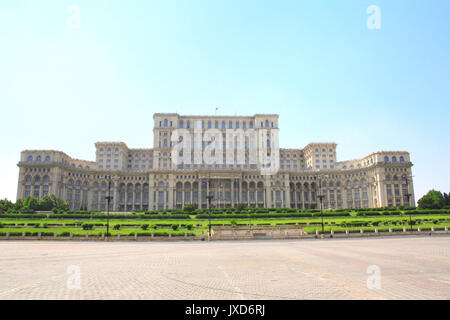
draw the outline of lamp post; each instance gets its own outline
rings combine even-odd
[[[111,176],[109,176],[108,187],[108,196],[105,197],[105,198],[107,201],[107,233],[106,235],[108,239],[109,233],[109,212],[110,202],[113,198],[110,193],[111,183]]]
[[[324,197],[322,193],[321,183],[321,179],[319,176],[319,193],[318,197],[320,201],[320,209],[322,224],[322,234],[324,234],[324,229],[323,212],[322,208],[323,206],[323,199]]]
[[[209,241],[211,238],[211,200],[213,199],[213,195],[207,195],[206,198],[208,202],[209,206],[208,205],[209,209]]]
[[[408,179],[409,178],[405,177],[405,182],[407,193],[405,195],[407,198],[407,202],[408,208],[410,205],[410,198],[412,194],[410,192],[409,194],[408,185]],[[410,230],[413,231],[412,225],[412,221],[411,212],[409,209],[410,226]]]

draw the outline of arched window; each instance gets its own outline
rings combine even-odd
[[[50,180],[48,175],[46,175],[43,177],[43,181],[45,182],[49,182]]]
[[[34,181],[36,182],[40,182],[40,176],[35,176]]]
[[[397,160],[396,156],[393,156],[392,158],[392,162],[395,162],[393,163],[397,162]]]
[[[190,128],[190,122],[188,119],[186,126],[186,128]]]
[[[25,180],[27,181],[25,182],[31,182],[32,180],[31,176],[26,176]]]
[[[164,127],[167,127],[168,125],[168,120],[166,119],[164,119]]]
[[[384,162],[387,163],[389,162],[389,157],[387,156],[384,157]]]
[[[405,161],[403,156],[400,156],[400,162],[404,162]]]
[[[266,144],[267,148],[270,148],[270,141],[271,140],[267,139]]]
[[[166,148],[167,148],[167,139],[164,139],[163,143],[163,147]]]
[[[265,120],[265,127],[268,128],[269,126],[269,121],[267,120]]]
[[[179,128],[183,128],[183,120],[180,120],[179,123]]]
[[[28,162],[32,162],[33,161],[33,157],[32,156],[28,156],[27,161]]]
[[[37,155],[36,162],[41,162],[41,156],[39,155],[38,157]]]
[[[50,156],[46,156],[45,158],[45,162],[48,162],[46,163],[50,162]]]

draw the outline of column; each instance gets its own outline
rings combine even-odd
[[[198,185],[198,209],[201,209],[202,204],[201,189],[202,182],[203,181],[199,180]]]
[[[233,179],[231,179],[231,207],[234,208],[234,188],[235,180]]]

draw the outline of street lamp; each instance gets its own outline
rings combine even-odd
[[[321,179],[319,176],[319,193],[318,197],[320,201],[320,209],[322,224],[322,234],[324,234],[324,229],[323,212],[322,208],[323,206],[323,201],[324,195],[322,194],[322,190]]]
[[[108,196],[105,197],[105,198],[107,201],[107,233],[106,235],[108,239],[109,233],[109,212],[110,202],[113,198],[110,193],[111,183],[111,176],[109,176],[108,187]]]
[[[410,198],[412,194],[408,192],[409,191],[408,188],[408,179],[409,178],[405,177],[405,183],[407,192],[409,193],[405,194],[406,198],[407,196],[407,200],[408,208],[410,205]],[[411,210],[408,210],[409,214],[410,222],[410,230],[413,231],[412,224]]]
[[[211,239],[211,200],[215,197],[212,195],[207,195],[206,198],[209,204],[209,239]]]

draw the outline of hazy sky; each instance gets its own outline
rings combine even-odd
[[[337,142],[337,161],[359,158],[374,151],[387,150],[405,150],[411,152],[416,199],[432,188],[450,192],[449,145],[450,87],[450,1],[397,0],[309,1],[190,0],[128,1],[71,0],[40,1],[0,0],[0,103],[1,111],[0,198],[16,199],[19,152],[25,149],[51,149],[63,151],[75,158],[95,160],[95,141],[123,141],[131,148],[152,147],[152,114],[158,112],[177,112],[183,114],[213,114],[217,106],[219,115],[252,115],[256,113],[279,113],[280,146],[284,148],[302,148],[309,142]],[[372,4],[381,9],[381,29],[368,29],[366,23],[369,16],[366,10]],[[76,24],[76,10],[79,9],[79,28]]]

